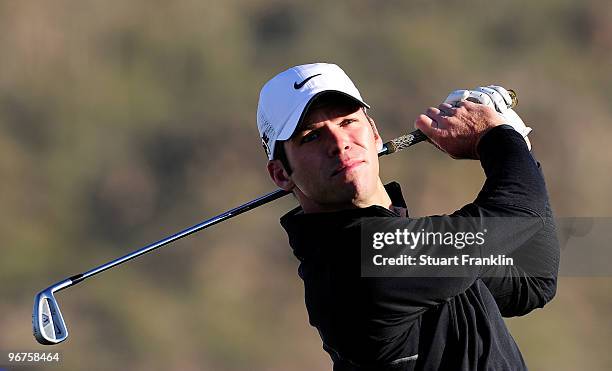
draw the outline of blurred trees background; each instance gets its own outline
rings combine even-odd
[[[297,267],[277,218],[296,204],[289,197],[217,226],[57,295],[72,337],[54,349],[37,345],[31,334],[30,319],[33,295],[48,284],[88,269],[275,189],[265,171],[265,158],[254,122],[259,89],[270,77],[293,65],[318,61],[336,62],[354,79],[386,140],[412,129],[414,118],[429,105],[437,105],[451,90],[498,82],[519,92],[519,113],[534,130],[531,137],[536,157],[542,162],[554,208],[559,216],[611,216],[610,190],[612,186],[610,134],[612,81],[612,3],[602,0],[583,1],[554,0],[500,2],[482,1],[337,1],[284,2],[275,0],[181,1],[0,1],[0,232],[3,240],[0,263],[0,350],[61,350],[64,369],[299,370],[331,369],[315,329],[308,326]],[[529,366],[535,370],[610,370],[612,279],[608,277],[565,277],[560,280],[557,298],[545,309],[508,322]],[[454,161],[424,144],[382,161],[382,179],[401,181],[412,216],[450,212],[473,199],[484,180],[478,162]]]

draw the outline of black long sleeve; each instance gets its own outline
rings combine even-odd
[[[386,287],[387,282],[377,281],[381,286],[381,296],[393,295],[396,301],[401,294],[389,294],[397,290],[402,290],[412,303],[428,307],[434,306],[462,292],[479,278],[485,282],[496,300],[502,313],[507,316],[520,315],[542,306],[554,297],[559,259],[559,248],[543,176],[538,164],[528,149],[523,138],[511,126],[503,125],[490,130],[482,139],[479,148],[481,163],[487,178],[476,200],[452,214],[409,219],[393,218],[368,220],[369,230],[387,230],[404,229],[423,232],[438,231],[488,230],[487,243],[483,246],[472,247],[471,256],[502,255],[514,259],[514,265],[476,266],[463,266],[375,267],[370,264],[361,269],[369,276],[423,277],[405,281],[403,286]],[[462,252],[443,245],[437,245],[414,249],[407,247],[391,250],[393,256],[417,257],[424,252],[433,257],[451,257]],[[418,305],[413,309],[417,312],[422,309]],[[368,263],[370,256],[361,261]],[[379,252],[371,251],[372,256]]]
[[[543,228],[520,247],[509,254],[519,264],[511,266],[498,266],[487,269],[484,273],[482,279],[495,298],[501,312],[505,316],[513,316],[522,315],[549,302],[555,296],[560,252],[556,228],[546,189],[544,178],[540,166],[528,150],[522,137],[509,126],[504,125],[486,135],[479,147],[481,163],[487,177],[485,184],[474,202],[458,211],[453,215],[486,215],[500,217],[512,217],[523,214],[542,217]]]

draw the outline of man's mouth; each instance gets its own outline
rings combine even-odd
[[[333,172],[331,176],[333,177],[342,173],[344,173],[348,171],[364,164],[366,162],[363,160],[349,160],[349,161],[341,163]]]

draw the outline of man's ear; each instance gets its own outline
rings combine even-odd
[[[271,178],[277,186],[286,191],[291,191],[295,186],[295,185],[290,176],[285,169],[280,160],[269,160],[267,164],[267,169]]]
[[[374,135],[375,141],[376,144],[378,149],[382,148],[383,143],[382,139],[377,130],[377,128],[374,119],[368,116]]]

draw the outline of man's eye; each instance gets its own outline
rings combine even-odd
[[[348,119],[343,121],[342,120],[341,126],[345,126],[355,122],[358,120],[352,119]]]
[[[307,143],[318,138],[319,134],[317,131],[311,131],[311,132],[302,137],[300,143],[305,144],[303,143]]]

